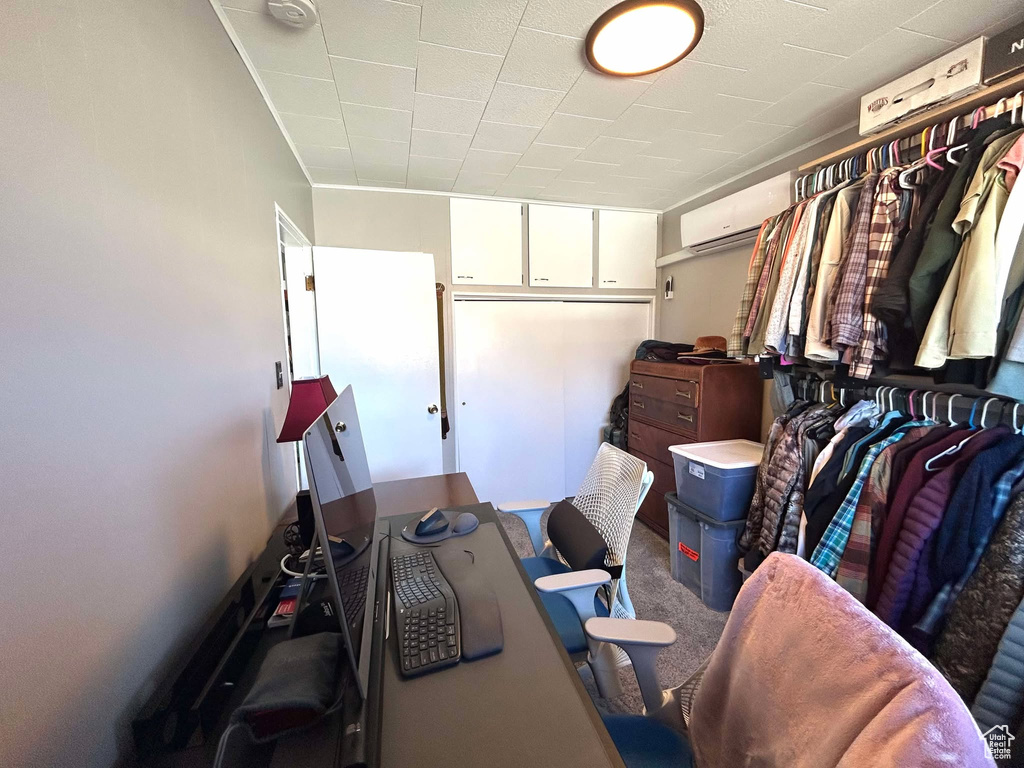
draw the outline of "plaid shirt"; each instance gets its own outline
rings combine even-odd
[[[794,221],[802,204],[798,204],[795,208],[788,209],[780,218],[779,223],[772,232],[764,267],[756,291],[750,314],[744,333],[745,338],[751,338],[758,323],[759,314],[763,311],[770,311],[770,305],[765,302],[773,273],[780,269],[782,258],[790,233],[794,226]],[[747,350],[753,354],[758,354],[760,350]]]
[[[870,230],[873,208],[874,192],[880,175],[873,173],[866,176],[847,244],[840,275],[833,284],[829,297],[830,310],[826,322],[824,337],[830,340],[833,348],[837,349],[841,346],[854,346],[860,341],[863,325],[863,313]]]
[[[763,222],[759,231],[752,255],[740,304],[730,335],[728,346],[728,354],[732,357],[742,357],[746,352],[744,341],[744,331],[749,317],[754,295],[764,264],[767,248],[767,240],[774,223],[778,217],[772,217]]]
[[[891,477],[892,459],[900,445],[894,444],[884,449],[873,464],[862,494],[857,503],[848,541],[839,564],[836,581],[861,602],[865,602],[868,589],[868,578],[873,547],[873,538],[879,529],[888,502]],[[929,427],[919,427],[906,431],[903,441],[916,441],[928,433]]]
[[[861,464],[852,487],[813,553],[810,563],[832,577],[836,577],[840,561],[848,542],[857,504],[863,491],[873,464],[879,455],[884,449],[903,438],[907,429],[930,425],[929,421],[914,421],[897,428],[892,435],[871,447]]]
[[[989,536],[978,542],[972,554],[967,568],[957,581],[945,584],[935,596],[925,613],[913,628],[925,637],[934,637],[939,630],[941,621],[948,611],[949,607],[962,591],[970,577],[974,572],[989,542]],[[1002,518],[1011,501],[1012,491],[1016,483],[1024,477],[1024,461],[1020,461],[1000,476],[993,489],[992,517],[997,521]]]
[[[874,293],[887,275],[892,255],[901,208],[901,198],[896,179],[902,168],[894,167],[886,170],[880,175],[874,198],[869,230],[863,313],[863,329],[856,349],[851,351],[849,376],[865,379],[870,377],[874,360],[883,358],[887,347],[882,328],[871,310]]]

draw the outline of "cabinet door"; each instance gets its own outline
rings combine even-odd
[[[522,224],[523,206],[517,203],[459,198],[451,198],[450,206],[452,283],[457,284],[509,285],[522,285]]]
[[[530,204],[529,209],[529,286],[552,287],[593,287],[593,210],[584,208]]]
[[[496,503],[528,499],[560,500],[566,496],[565,475],[563,392],[563,306],[560,302],[522,301],[456,300],[454,304],[456,403],[454,426],[457,431],[458,469],[467,473],[479,497]]]
[[[599,288],[638,289],[655,289],[657,280],[656,273],[658,214],[601,210],[598,215],[599,229]]]

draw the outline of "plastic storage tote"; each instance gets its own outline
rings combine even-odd
[[[666,495],[669,511],[671,576],[698,596],[706,606],[716,611],[729,611],[742,584],[742,576],[739,565],[738,539],[745,524],[743,520],[723,522],[711,518],[679,502],[676,494],[670,493]]]
[[[757,470],[763,451],[763,445],[747,440],[729,440],[669,446],[674,462],[677,496],[684,503],[717,521],[730,521],[745,518],[753,495]]]

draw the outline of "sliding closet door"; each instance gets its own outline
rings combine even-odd
[[[563,309],[565,343],[562,357],[564,369],[565,485],[567,495],[573,495],[579,487],[603,439],[603,427],[607,424],[611,402],[623,389],[629,379],[629,365],[639,344],[649,336],[651,303],[622,303],[566,302]]]
[[[556,500],[565,497],[562,354],[563,305],[557,302],[456,300],[454,308],[457,419],[459,470],[466,472],[481,500],[495,503],[534,498]]]
[[[339,392],[347,385],[352,384],[373,482],[441,474],[440,390],[434,258],[429,254],[314,247],[314,258],[321,368]]]

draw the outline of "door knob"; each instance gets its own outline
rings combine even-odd
[[[339,420],[334,427],[336,432],[341,433],[347,430],[347,425],[343,422]]]
[[[437,413],[439,409],[437,405],[435,404],[430,404],[427,409],[428,413],[431,414],[435,414]]]

